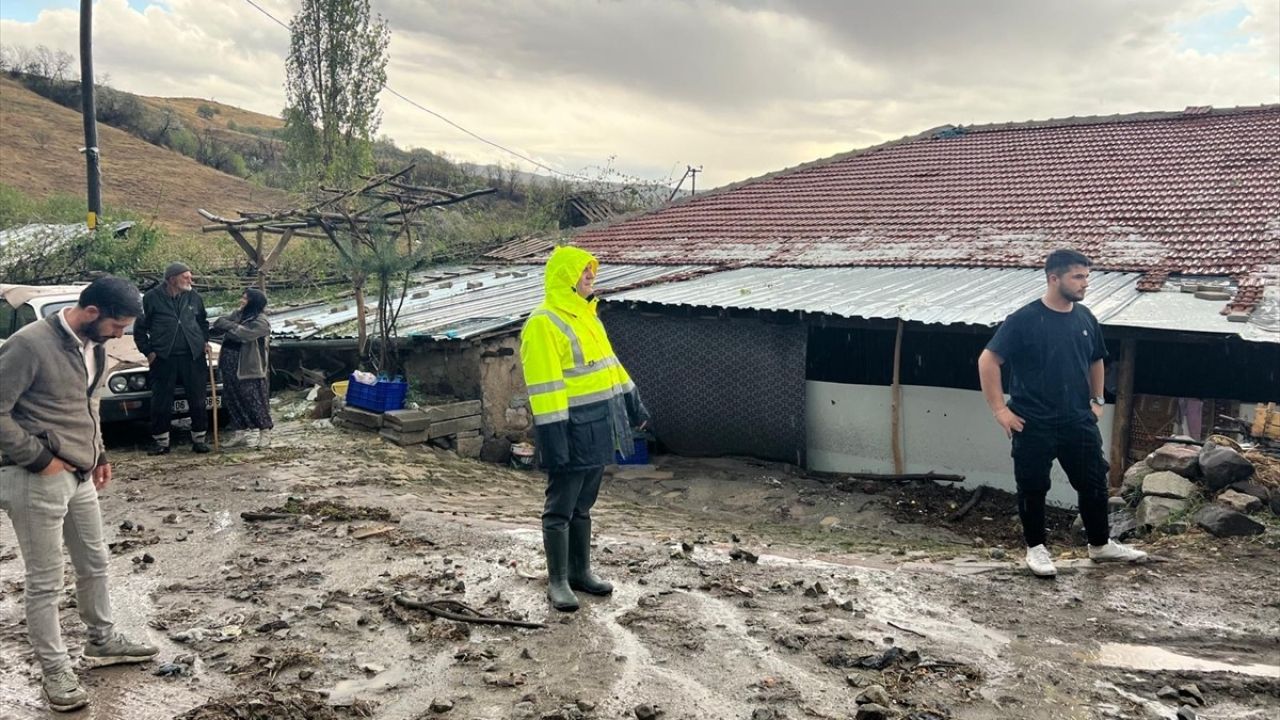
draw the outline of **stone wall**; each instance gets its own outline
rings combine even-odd
[[[452,398],[460,400],[481,399],[483,424],[481,434],[484,443],[483,458],[492,462],[505,462],[509,459],[510,445],[515,442],[529,441],[532,437],[532,422],[518,354],[519,342],[517,330],[508,334],[466,343],[434,343],[414,347],[405,358],[406,377],[431,398]]]

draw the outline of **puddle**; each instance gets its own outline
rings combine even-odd
[[[1230,663],[1193,657],[1176,653],[1159,647],[1111,643],[1105,643],[1091,658],[1094,664],[1136,670],[1165,671],[1227,672],[1280,680],[1280,665]]]
[[[328,704],[332,706],[349,706],[360,696],[364,695],[381,693],[397,687],[407,679],[408,673],[401,669],[388,670],[368,678],[339,681],[329,692]]]

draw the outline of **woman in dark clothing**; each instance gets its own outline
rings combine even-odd
[[[270,447],[270,431],[273,425],[269,409],[269,394],[267,374],[270,325],[264,311],[268,299],[263,292],[252,288],[246,290],[240,301],[240,309],[215,321],[213,327],[214,332],[223,336],[219,362],[220,375],[223,383],[223,409],[229,417],[228,427],[231,431],[222,446],[227,447],[243,446]]]

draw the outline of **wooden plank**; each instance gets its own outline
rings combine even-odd
[[[403,433],[391,428],[384,427],[379,433],[381,437],[401,446],[415,445],[424,443],[429,439],[427,431]]]
[[[449,436],[464,431],[481,429],[483,419],[478,414],[439,422],[432,423],[427,431],[428,439]]]
[[[901,438],[901,386],[900,381],[901,349],[904,330],[904,323],[902,319],[898,319],[893,358],[892,391],[891,411],[892,415],[891,424],[891,437],[895,474],[904,474],[904,461]]]
[[[253,246],[249,243],[240,230],[232,228],[227,228],[227,231],[246,254],[255,267],[259,267],[261,261]]]
[[[430,422],[434,423],[472,415],[477,415],[481,413],[481,401],[475,400],[428,407],[424,409]]]
[[[1121,346],[1121,352],[1116,374],[1117,382],[1116,398],[1109,456],[1110,460],[1109,483],[1112,488],[1117,488],[1121,485],[1129,451],[1133,409],[1133,396],[1136,343],[1135,339],[1123,339]]]

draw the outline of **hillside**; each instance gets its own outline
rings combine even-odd
[[[100,123],[98,132],[102,158],[102,182],[104,203],[143,214],[169,230],[197,231],[201,220],[194,210],[200,206],[222,215],[239,210],[290,206],[295,203],[286,192],[263,187],[213,169],[177,153],[145,142],[127,133]],[[85,162],[79,150],[83,145],[83,127],[80,114],[44,98],[7,77],[0,77],[0,181],[37,198],[59,193],[83,194],[85,182]],[[146,99],[173,105],[185,121],[202,121],[194,110],[205,101],[186,99]],[[247,118],[248,114],[268,121],[272,119],[237,109],[215,115],[211,125],[245,116],[246,126],[262,126]]]

